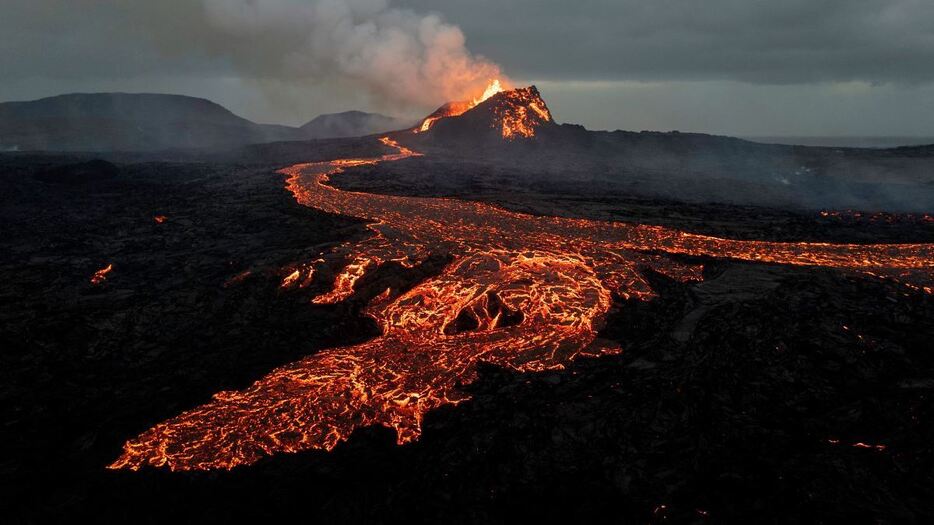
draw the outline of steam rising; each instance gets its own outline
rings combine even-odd
[[[386,0],[202,0],[214,52],[226,56],[243,73],[254,78],[284,77],[311,82],[321,79],[348,81],[355,87],[361,87],[378,102],[407,107],[430,107],[451,100],[464,100],[481,92],[491,79],[502,78],[499,67],[484,58],[471,54],[466,47],[464,34],[457,26],[446,23],[439,17],[391,7]]]

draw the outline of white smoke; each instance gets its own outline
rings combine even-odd
[[[422,15],[409,10],[390,7],[386,0],[202,0],[214,53],[225,57],[245,75],[255,78],[284,77],[299,81],[347,82],[364,90],[379,102],[407,107],[427,107],[453,100],[464,100],[481,93],[490,80],[503,77],[498,66],[483,58],[470,53],[465,44],[465,38],[459,27],[444,22],[437,15]]]

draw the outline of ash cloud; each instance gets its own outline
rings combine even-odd
[[[206,24],[211,32],[212,51],[224,55],[245,75],[258,78],[266,76],[312,82],[320,78],[340,79],[362,88],[381,101],[394,105],[427,107],[449,100],[461,99],[482,89],[491,79],[501,76],[499,67],[485,58],[476,56],[467,49],[463,31],[433,14],[423,15],[411,10],[391,8],[386,0],[202,0]]]
[[[482,90],[491,78],[503,77],[498,65],[469,51],[463,31],[437,14],[427,14],[391,6],[387,0],[169,0],[127,5],[115,0],[77,0],[65,4],[51,0],[38,0],[5,8],[0,30],[5,52],[0,55],[0,67],[9,82],[20,82],[41,76],[63,85],[81,85],[87,79],[129,79],[152,78],[155,84],[164,84],[164,78],[234,78],[251,84],[273,98],[306,90],[342,94],[346,99],[363,94],[374,106],[404,110],[408,108],[426,109]]]

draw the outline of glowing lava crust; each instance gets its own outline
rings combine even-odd
[[[619,353],[621,348],[597,337],[615,297],[650,301],[656,295],[642,272],[648,268],[683,282],[702,280],[702,265],[678,262],[667,255],[676,254],[793,265],[821,266],[891,278],[929,293],[934,271],[934,244],[869,245],[738,241],[681,232],[655,226],[524,215],[481,203],[451,199],[390,196],[342,191],[328,185],[329,177],[348,167],[394,161],[418,154],[385,137],[382,142],[398,152],[373,159],[347,159],[291,166],[281,171],[298,203],[324,211],[367,219],[371,236],[360,243],[343,245],[334,256],[347,261],[330,290],[314,299],[315,303],[337,303],[353,295],[356,281],[390,260],[413,267],[432,254],[450,255],[452,261],[439,273],[404,293],[391,289],[372,300],[365,311],[381,326],[382,335],[362,344],[328,349],[274,370],[245,390],[217,392],[211,401],[157,425],[125,444],[123,454],[109,467],[135,469],[148,465],[180,470],[230,468],[251,463],[272,454],[313,449],[330,450],[360,427],[380,424],[395,430],[400,444],[418,439],[424,414],[436,407],[469,399],[460,386],[473,382],[480,361],[520,371],[560,369],[575,359]],[[284,287],[309,283],[322,259],[286,276]]]

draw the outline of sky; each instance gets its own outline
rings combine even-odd
[[[26,100],[68,92],[118,91],[178,93],[208,98],[253,121],[299,125],[321,113],[357,109],[419,117],[447,99],[467,96],[492,75],[508,77],[514,85],[537,84],[557,120],[585,125],[589,129],[677,130],[748,136],[934,136],[934,2],[928,0],[389,0],[85,0],[0,0],[0,100]]]

